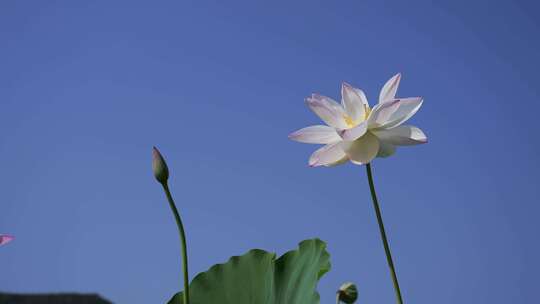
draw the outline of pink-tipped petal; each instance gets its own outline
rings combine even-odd
[[[362,90],[355,88],[348,84],[344,82],[341,89],[342,99],[342,105],[349,116],[355,121],[359,121],[364,120],[366,115],[366,111],[368,104],[367,98],[365,94]]]
[[[389,120],[392,114],[398,109],[399,105],[397,100],[390,102],[380,103],[375,106],[372,110],[368,118],[368,125],[370,129],[380,128],[386,124]]]
[[[339,165],[344,164],[349,161],[348,157],[345,155],[343,158],[335,162],[324,165],[326,167],[333,167]]]
[[[398,126],[405,122],[415,114],[420,108],[423,103],[423,99],[420,97],[412,97],[408,98],[404,98],[396,99],[397,103],[397,107],[393,113],[388,117],[387,121],[384,125],[385,128],[393,128]]]
[[[309,160],[309,164],[311,167],[324,166],[328,166],[340,162],[346,155],[341,146],[341,142],[337,142],[339,143],[330,144],[323,147],[315,151],[311,156]]]
[[[402,98],[379,104],[374,108],[368,119],[370,129],[387,128],[392,128],[400,125],[406,121],[416,113],[423,103],[422,97],[413,97],[411,98]]]
[[[3,245],[4,245],[10,242],[14,239],[14,237],[10,235],[0,235],[0,246]]]
[[[412,126],[403,125],[390,129],[384,129],[380,130],[372,131],[381,141],[389,144],[402,146],[423,144],[427,142],[427,137],[422,130],[416,127]]]
[[[332,127],[339,129],[344,129],[348,126],[345,120],[345,112],[341,105],[332,99],[328,97],[316,94],[314,94],[305,100],[307,104],[313,112],[319,116],[325,123]]]
[[[294,132],[289,135],[289,139],[300,142],[304,143],[319,144],[325,144],[334,143],[341,140],[341,138],[338,134],[334,128],[327,126],[319,125],[315,125],[317,126],[312,126],[301,129]]]
[[[380,92],[379,99],[379,103],[382,103],[390,101],[394,99],[395,99],[396,94],[400,83],[401,78],[401,74],[399,73],[398,73],[388,80],[383,87]]]

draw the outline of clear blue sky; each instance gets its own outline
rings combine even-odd
[[[537,303],[540,246],[538,242],[540,204],[539,68],[540,26],[536,1],[381,1],[357,1],[159,1],[1,1],[0,10],[0,232],[14,234],[18,239],[0,249],[0,290],[14,292],[48,292],[65,291],[98,292],[117,303],[163,303],[181,287],[179,247],[174,219],[151,172],[151,146],[157,145],[168,160],[172,173],[171,186],[183,215],[188,235],[192,275],[254,246],[282,253],[304,239],[317,236],[328,242],[334,269],[320,282],[321,303],[333,303],[335,289],[347,279],[359,284],[361,303],[394,303],[393,293],[363,167],[348,165],[335,168],[308,168],[307,159],[316,146],[288,141],[289,132],[320,121],[305,105],[303,99],[314,91],[337,98],[342,80],[363,88],[373,103],[384,81],[397,72],[403,73],[399,96],[424,96],[424,105],[410,122],[424,130],[431,141],[426,145],[400,149],[394,157],[373,162],[376,183],[406,303]]]

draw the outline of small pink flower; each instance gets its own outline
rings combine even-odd
[[[10,235],[6,235],[0,234],[0,246],[3,245],[7,244],[8,243],[14,239],[14,237]]]

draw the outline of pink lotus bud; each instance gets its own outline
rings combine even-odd
[[[167,181],[169,177],[169,172],[168,167],[163,157],[159,151],[156,147],[153,147],[153,153],[152,151],[153,156],[152,165],[154,175],[157,181],[163,184],[167,183]]]
[[[14,239],[14,237],[10,235],[4,235],[0,234],[0,246],[3,245],[7,244],[8,243]]]

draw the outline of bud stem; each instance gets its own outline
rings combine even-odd
[[[382,217],[381,212],[377,198],[370,164],[369,162],[366,166],[367,175],[372,198],[375,211],[378,222],[381,237],[386,255],[388,265],[390,269],[391,274],[394,287],[396,295],[396,299],[398,304],[403,304],[403,302],[399,285],[391,254],[390,249],[387,238]]]
[[[184,229],[181,218],[175,204],[169,189],[167,182],[163,182],[162,185],[168,201],[172,212],[173,212],[178,228],[181,241],[182,245],[182,255],[183,273],[184,287],[183,296],[183,300],[184,304],[189,304],[189,285],[188,264],[187,251],[186,238]]]

